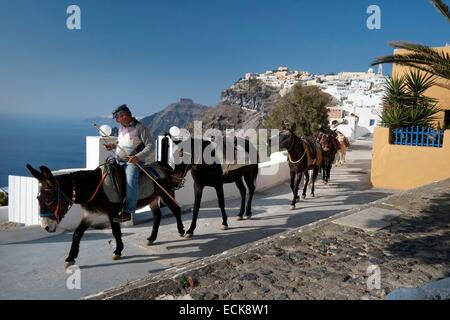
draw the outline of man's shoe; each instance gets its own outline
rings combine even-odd
[[[122,223],[131,220],[131,214],[127,212],[122,212],[121,214],[113,218],[113,221],[115,222]]]

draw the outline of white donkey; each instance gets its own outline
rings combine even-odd
[[[339,142],[340,146],[337,152],[337,156],[336,158],[335,165],[337,166],[345,164],[346,160],[346,153],[350,145],[348,138],[344,136],[341,132],[337,131],[337,138]]]

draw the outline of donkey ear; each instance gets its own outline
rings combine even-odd
[[[43,175],[39,171],[35,169],[29,164],[26,165],[27,168],[30,172],[32,176],[39,180],[43,180],[44,179]]]
[[[45,166],[41,166],[40,169],[42,173],[42,175],[45,179],[52,180],[54,179],[54,177],[50,170],[50,169]]]
[[[296,128],[296,123],[294,122],[291,127],[290,130],[293,132],[295,132]]]

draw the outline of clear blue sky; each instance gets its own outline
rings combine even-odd
[[[0,0],[0,113],[57,114],[92,116],[109,114],[115,105],[128,103],[136,115],[150,115],[182,97],[191,98],[200,103],[212,106],[219,102],[220,92],[233,83],[246,72],[262,72],[283,65],[293,69],[319,73],[346,71],[367,71],[373,58],[393,52],[387,42],[394,40],[407,40],[439,47],[450,41],[450,29],[448,23],[427,0],[367,0],[339,0],[317,1],[295,0],[130,0]],[[66,27],[66,9],[71,3],[81,6],[82,31],[69,31]],[[381,7],[382,30],[370,30],[366,27],[367,7],[373,3]]]

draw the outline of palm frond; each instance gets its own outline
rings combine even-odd
[[[439,77],[450,80],[450,56],[448,53],[439,51],[423,45],[400,41],[389,43],[394,48],[407,50],[407,53],[403,54],[396,54],[389,56],[385,56],[377,58],[371,63],[372,67],[374,65],[386,63],[393,63],[404,66],[412,67]]]
[[[440,13],[445,17],[446,17],[449,22],[450,22],[450,11],[448,5],[446,5],[443,1],[439,0],[431,0],[433,4]]]

